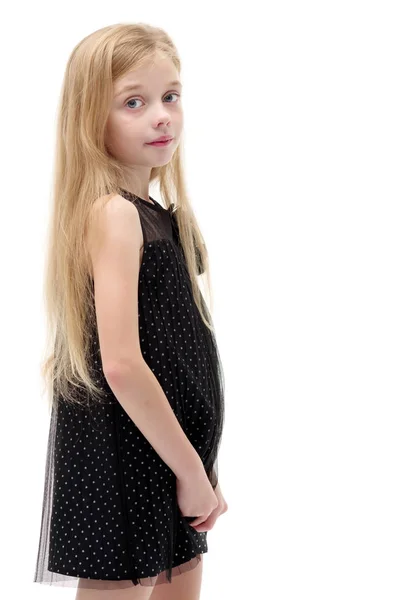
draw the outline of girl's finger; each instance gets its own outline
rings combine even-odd
[[[197,526],[195,526],[196,531],[199,532],[203,532],[211,530],[215,524],[216,521],[218,517],[218,514],[214,514],[209,516],[209,518],[204,521]]]

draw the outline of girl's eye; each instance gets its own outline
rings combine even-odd
[[[137,98],[133,98],[129,100],[128,100],[126,104],[127,105],[132,102],[137,102],[137,101],[141,102],[141,100]],[[166,97],[170,96],[174,96],[174,95],[178,97],[179,99],[180,95],[176,93],[171,93],[166,96]],[[129,108],[138,108],[135,106],[129,106]]]

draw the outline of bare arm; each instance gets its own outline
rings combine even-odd
[[[157,379],[143,358],[140,347],[138,324],[138,283],[140,263],[140,250],[143,240],[139,216],[136,207],[116,195],[102,208],[93,208],[93,219],[88,230],[88,239],[95,289],[96,314],[102,364],[105,376],[110,387],[123,408],[162,459],[180,480],[197,471],[201,477],[205,469],[200,458],[181,427],[164,392]]]

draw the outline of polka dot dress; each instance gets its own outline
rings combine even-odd
[[[83,407],[70,404],[55,396],[52,408],[48,441],[40,538],[34,582],[63,586],[97,587],[97,579],[109,589],[130,586],[170,583],[174,577],[195,567],[208,550],[207,532],[197,532],[181,514],[176,497],[176,477],[121,406],[108,384],[103,374],[97,330],[93,327],[90,366],[104,392],[104,402],[89,402]],[[173,208],[165,209],[152,198],[145,200],[121,189],[120,195],[134,204],[139,212],[144,242],[138,289],[139,332],[142,355],[158,380],[179,422],[201,459],[212,487],[216,487],[218,480],[218,453],[224,421],[224,376],[214,333],[205,326],[195,303]],[[198,273],[202,273],[202,264],[198,260]],[[211,317],[204,302],[204,309],[211,321]]]

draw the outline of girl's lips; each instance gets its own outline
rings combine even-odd
[[[173,138],[170,139],[165,141],[159,142],[155,142],[149,143],[146,145],[159,146],[165,146],[169,144],[173,141]]]

